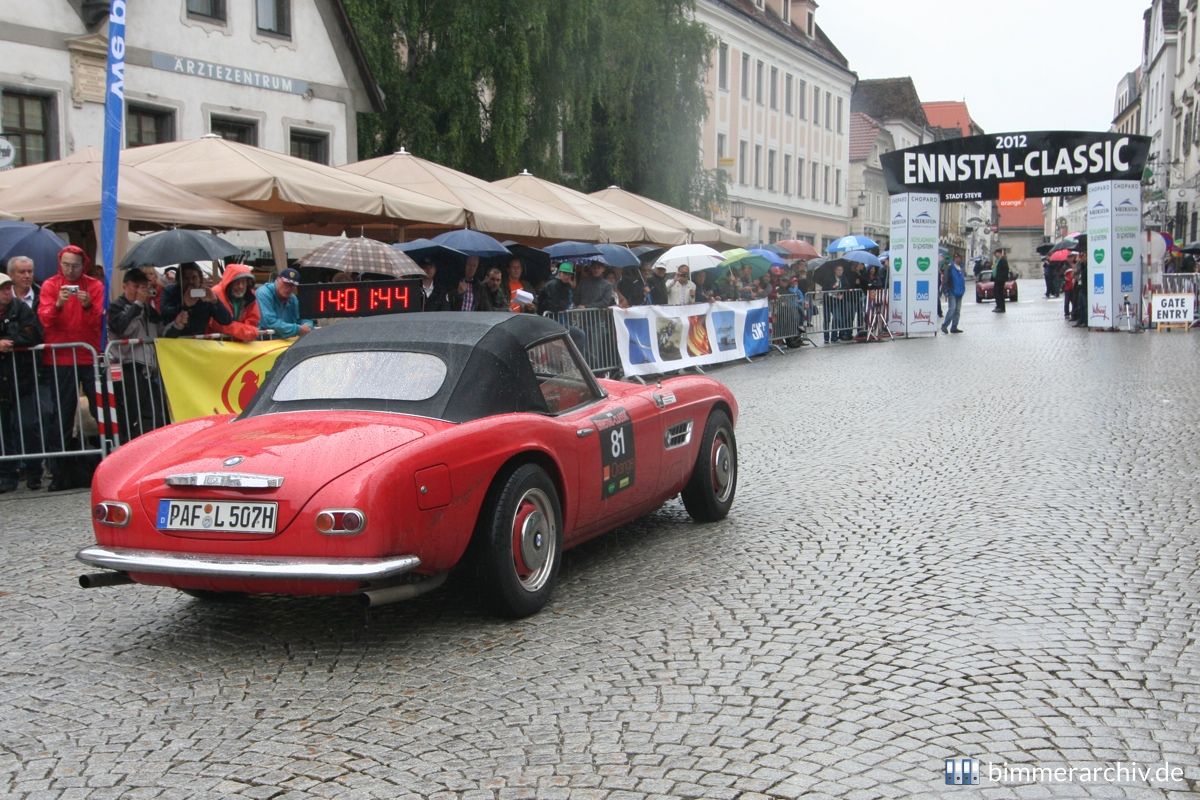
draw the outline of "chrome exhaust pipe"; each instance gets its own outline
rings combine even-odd
[[[82,574],[78,579],[81,588],[87,589],[122,585],[134,583],[133,579],[125,572],[113,571],[106,572]]]
[[[417,583],[410,583],[364,591],[358,595],[363,607],[376,607],[411,599],[440,587],[447,579],[448,573],[444,572]]]

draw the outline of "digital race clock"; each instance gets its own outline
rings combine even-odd
[[[415,277],[397,280],[312,284],[302,284],[298,290],[300,316],[304,319],[362,317],[420,310],[421,278]]]

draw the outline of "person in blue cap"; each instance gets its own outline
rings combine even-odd
[[[261,314],[259,324],[259,330],[274,330],[274,338],[289,338],[305,335],[314,328],[313,320],[301,319],[299,313],[299,299],[296,293],[300,282],[299,270],[289,267],[280,271],[274,281],[263,284],[256,291],[256,300]]]

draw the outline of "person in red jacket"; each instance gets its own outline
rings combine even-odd
[[[52,417],[47,421],[44,442],[48,452],[65,452],[74,426],[81,386],[94,417],[97,387],[94,374],[95,354],[101,351],[101,322],[104,306],[104,282],[84,274],[88,259],[81,247],[70,245],[59,251],[59,273],[43,282],[37,315],[43,327],[45,344],[78,343],[90,344],[91,350],[81,347],[46,349],[43,359],[48,371],[46,384],[53,402]],[[65,458],[49,458],[51,478],[49,491],[71,488],[63,478]]]
[[[208,333],[221,333],[243,342],[249,342],[257,339],[261,315],[257,304],[255,292],[255,281],[250,267],[242,264],[229,264],[225,268],[221,281],[212,290],[218,301],[228,309],[234,320],[228,324],[222,324],[214,318],[209,318]]]

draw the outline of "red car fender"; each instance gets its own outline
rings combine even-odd
[[[489,488],[507,465],[534,458],[543,464],[558,486],[564,521],[564,534],[572,528],[577,467],[569,460],[558,457],[573,445],[556,421],[534,414],[509,414],[466,423],[384,455],[350,472],[345,478],[364,487],[361,494],[369,519],[366,535],[377,533],[372,523],[377,518],[385,527],[379,539],[373,541],[377,555],[414,554],[422,559],[421,572],[445,571],[459,562],[474,534]],[[416,473],[444,465],[449,476],[449,503],[422,510]]]

